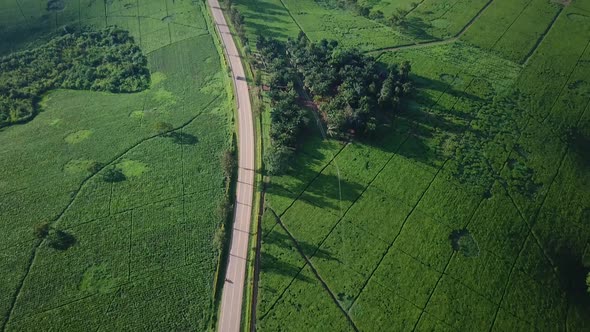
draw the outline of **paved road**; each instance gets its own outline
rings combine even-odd
[[[235,44],[217,0],[208,0],[211,11],[231,68],[238,108],[238,181],[236,191],[236,198],[235,211],[232,231],[230,252],[222,294],[220,316],[218,323],[218,330],[224,332],[240,331],[243,296],[245,280],[246,262],[249,240],[253,198],[255,145],[253,119],[248,88],[242,63]]]

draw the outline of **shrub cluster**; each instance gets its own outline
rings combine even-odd
[[[0,58],[0,127],[29,120],[37,113],[38,103],[44,93],[50,90],[59,88],[119,92],[137,92],[149,87],[150,78],[147,66],[147,60],[128,32],[115,28],[110,28],[99,31],[84,30],[73,32],[65,32],[41,47],[16,53]]]

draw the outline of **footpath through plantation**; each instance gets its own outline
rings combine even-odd
[[[267,0],[232,0],[230,12],[257,72],[261,91],[266,170],[273,173],[266,187],[255,324],[258,331],[386,331],[555,331],[560,330],[581,331],[590,329],[590,296],[586,290],[590,262],[590,157],[587,150],[590,137],[590,7],[587,1],[511,0],[445,1],[441,0],[409,1]],[[393,79],[394,92],[402,92],[393,104],[379,104],[383,90],[362,90],[371,85],[341,78],[353,68],[364,68],[357,62],[373,64],[383,74],[397,67],[395,78],[404,76],[404,67],[410,69],[407,82]],[[367,96],[366,102],[377,99],[365,113],[358,97]],[[366,68],[353,77],[366,77]]]
[[[212,328],[214,320],[214,282],[223,236],[219,230],[228,213],[227,200],[232,161],[232,114],[231,87],[204,3],[187,0],[161,1],[58,1],[32,0],[0,3],[0,169],[0,251],[0,327],[1,331],[165,330],[202,331]]]

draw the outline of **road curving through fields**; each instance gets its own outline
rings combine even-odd
[[[218,325],[218,331],[225,332],[240,331],[242,309],[250,231],[255,174],[254,173],[255,145],[253,119],[248,87],[245,77],[244,69],[236,46],[219,4],[218,0],[208,0],[214,23],[219,34],[228,64],[231,70],[237,104],[238,138],[238,178],[237,182],[233,224],[231,234],[231,243],[223,287]]]

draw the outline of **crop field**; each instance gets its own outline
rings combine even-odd
[[[66,90],[51,91],[41,100],[42,111],[28,123],[0,129],[0,231],[2,235],[0,261],[0,313],[3,331],[92,330],[206,330],[210,325],[213,312],[213,286],[218,257],[214,235],[221,221],[218,209],[225,202],[226,179],[221,166],[222,154],[231,147],[232,113],[231,91],[203,2],[179,1],[102,1],[56,2],[59,10],[48,10],[48,1],[20,0],[0,2],[0,55],[37,45],[67,25],[103,27],[115,25],[129,30],[147,57],[152,85],[145,91],[129,94]],[[39,225],[46,225],[67,241],[59,248],[38,237]],[[114,173],[118,178],[108,180]]]
[[[262,228],[261,271],[256,316],[257,330],[420,331],[582,331],[590,329],[590,299],[585,291],[584,278],[590,266],[590,157],[587,152],[590,133],[590,6],[587,2],[513,1],[494,0],[457,40],[372,52],[383,64],[411,61],[417,91],[391,123],[378,127],[377,139],[344,142],[324,138],[312,126],[286,175],[272,176],[266,192]],[[451,14],[461,22],[470,22],[486,2],[426,0],[408,15],[439,11],[427,20]],[[314,1],[293,2],[282,0],[310,39],[333,38],[347,45],[359,45],[367,40],[343,40],[355,37],[320,33],[310,27],[327,21],[305,22],[302,12]],[[461,29],[457,22],[447,25],[441,20],[434,31],[446,31],[451,37]],[[239,1],[247,29],[249,22],[246,1]],[[345,10],[324,8],[335,17]],[[266,31],[257,23],[250,33]],[[292,25],[283,37],[298,33]]]

